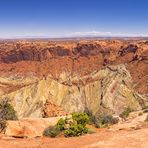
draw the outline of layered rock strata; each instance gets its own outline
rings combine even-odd
[[[8,99],[14,107],[19,118],[30,117],[56,116],[64,114],[64,115],[75,111],[80,112],[86,111],[95,116],[100,113],[110,113],[119,115],[127,106],[134,110],[140,110],[143,106],[147,105],[148,97],[148,78],[148,47],[147,42],[143,41],[74,41],[68,42],[27,42],[1,43],[0,48],[0,99]]]

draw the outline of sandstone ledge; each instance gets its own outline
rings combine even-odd
[[[35,137],[39,137],[43,135],[43,131],[48,127],[50,126],[54,126],[60,118],[65,118],[65,116],[63,116],[61,117],[44,118],[24,118],[17,121],[7,121],[7,127],[5,133],[6,136],[15,137],[31,137],[29,138]]]

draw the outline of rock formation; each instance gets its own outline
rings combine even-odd
[[[147,42],[143,41],[101,41],[96,40],[92,41],[46,42],[23,42],[25,41],[16,42],[0,43],[0,99],[6,98],[10,101],[17,113],[19,118],[26,117],[42,117],[44,113],[47,116],[51,116],[68,113],[76,111],[80,112],[85,110],[95,116],[101,113],[110,113],[119,115],[127,106],[134,110],[138,110],[147,104],[148,98],[147,94],[148,92],[148,66],[147,68],[148,60],[148,49]],[[55,110],[52,109],[54,106]]]

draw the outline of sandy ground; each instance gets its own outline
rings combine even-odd
[[[90,128],[97,133],[92,134],[88,134],[83,136],[70,138],[66,138],[61,135],[57,138],[38,137],[36,138],[17,138],[9,137],[5,135],[0,134],[0,148],[148,148],[148,122],[143,122],[147,116],[148,114],[146,113],[143,114],[139,116],[139,112],[133,112],[129,115],[128,120],[122,121],[121,121],[117,124],[113,125],[108,128],[96,128],[92,125],[87,125],[89,129]],[[41,129],[37,126],[37,122],[35,122],[37,127],[36,130],[39,130]],[[35,130],[32,130],[32,132],[35,132]]]
[[[108,131],[104,130],[90,135],[89,134],[84,136],[73,138],[44,138],[46,137],[40,138],[36,138],[30,139],[28,138],[24,139],[5,137],[1,137],[0,140],[0,148],[148,148],[148,128],[142,128],[144,129],[132,130],[127,130],[129,131],[124,130],[116,131]]]

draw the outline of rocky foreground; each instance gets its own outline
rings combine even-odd
[[[13,107],[17,114],[19,121],[8,121],[8,125],[5,136],[0,139],[0,144],[4,147],[7,143],[7,147],[22,147],[49,147],[47,146],[55,147],[55,143],[58,143],[57,147],[65,147],[66,144],[69,147],[96,147],[123,147],[136,147],[140,147],[144,148],[148,145],[147,140],[147,126],[142,125],[140,129],[128,131],[126,130],[121,131],[116,127],[112,128],[118,130],[105,130],[91,135],[87,135],[83,137],[66,139],[64,138],[48,139],[44,138],[22,139],[12,139],[6,136],[25,137],[24,132],[28,132],[27,136],[32,133],[24,130],[24,124],[30,125],[30,123],[40,129],[41,127],[36,124],[42,120],[43,128],[47,123],[52,123],[50,117],[55,117],[64,116],[74,112],[87,112],[96,119],[103,114],[110,114],[118,117],[126,108],[130,108],[133,111],[139,111],[148,105],[148,41],[135,41],[113,40],[92,40],[90,41],[52,41],[48,42],[38,41],[18,41],[0,42],[0,100],[7,100]],[[127,120],[132,124],[137,123],[135,120]],[[122,124],[121,130],[125,128],[128,123]],[[139,125],[144,121],[144,119],[140,120]],[[41,136],[42,132],[38,135],[32,137]],[[133,127],[130,124],[130,129]],[[15,130],[12,128],[16,126]]]
[[[80,137],[66,138],[62,137],[52,138],[42,137],[42,133],[45,127],[55,124],[57,120],[57,118],[44,119],[23,119],[20,121],[9,121],[8,123],[8,127],[5,135],[1,134],[0,137],[0,146],[4,148],[9,148],[13,147],[18,148],[38,148],[36,147],[43,148],[49,147],[60,148],[70,148],[68,147],[75,148],[121,148],[147,148],[148,144],[148,122],[144,121],[148,113],[144,113],[140,115],[141,111],[137,111],[139,112],[134,112],[130,114],[126,121],[120,121],[119,123],[109,127],[109,128],[98,129],[93,127],[94,126],[88,126],[93,130],[94,134],[88,134]]]
[[[49,147],[60,148],[70,148],[68,147],[75,148],[130,148],[147,148],[148,144],[148,129],[140,129],[142,130],[130,131],[120,131],[116,132],[104,131],[99,132],[101,133],[96,134],[83,136],[78,138],[68,138],[70,139],[62,138],[57,138],[53,139],[49,138],[44,138],[26,139],[22,139],[6,138],[0,139],[0,146],[2,146],[4,148],[13,148],[11,147],[20,148],[38,148],[36,147],[43,148]]]

